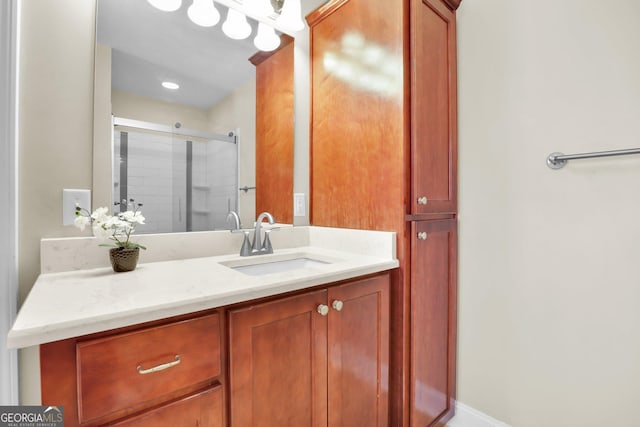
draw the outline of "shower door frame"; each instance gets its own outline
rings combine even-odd
[[[218,140],[233,143],[237,143],[236,132],[229,132],[234,135],[228,135],[178,128],[172,126],[137,120],[113,116],[113,125],[139,129],[150,131],[161,132],[186,137],[190,137],[209,140]]]

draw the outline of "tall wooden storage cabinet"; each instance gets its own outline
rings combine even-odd
[[[311,30],[312,111],[311,118],[311,223],[315,225],[397,231],[398,237],[397,254],[401,265],[392,278],[391,309],[390,426],[442,426],[453,416],[455,399],[456,326],[457,216],[456,26],[455,15],[461,0],[390,0],[383,2],[360,0],[332,0],[307,17]]]

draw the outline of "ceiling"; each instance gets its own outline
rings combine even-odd
[[[200,27],[192,23],[186,15],[192,0],[184,0],[180,9],[174,12],[163,12],[153,7],[145,0],[98,0],[97,35],[98,43],[112,47],[112,88],[162,100],[207,109],[255,76],[255,67],[247,60],[258,51],[253,44],[257,23],[249,19],[253,27],[252,35],[244,40],[231,40],[220,30],[228,9],[216,2],[221,19],[217,25],[208,28]],[[304,15],[323,4],[326,0],[301,0]],[[166,79],[180,84],[180,90],[170,90],[162,87],[160,83]]]

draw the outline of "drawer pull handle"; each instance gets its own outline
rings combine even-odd
[[[417,198],[418,205],[427,205],[428,201],[428,198],[424,196]]]
[[[340,311],[342,310],[344,305],[343,301],[339,300],[335,300],[332,302],[332,306],[336,311]]]
[[[427,238],[427,233],[425,232],[420,232],[417,234],[417,238],[420,240],[426,240]]]
[[[179,355],[175,355],[175,360],[167,363],[161,364],[157,366],[147,369],[142,369],[142,366],[140,365],[137,366],[137,372],[142,375],[143,375],[164,370],[172,367],[177,365],[181,363],[181,360]]]

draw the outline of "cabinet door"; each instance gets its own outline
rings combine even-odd
[[[327,318],[317,312],[318,305],[326,305],[327,291],[321,290],[229,312],[230,366],[230,380],[231,426],[240,427],[327,426],[326,380]]]
[[[328,344],[329,348],[328,371],[328,398],[329,426],[333,427],[342,426],[347,427],[358,426],[381,427],[389,425],[388,410],[389,332],[389,275],[383,275],[328,289],[330,311],[328,318]]]
[[[412,223],[411,284],[411,384],[410,425],[416,427],[439,425],[453,414],[455,393],[456,327],[457,297],[456,270],[457,246],[456,220],[443,220],[441,221],[421,221]]]
[[[401,210],[406,198],[405,148],[406,142],[403,91],[403,0],[371,1],[367,0],[333,1],[324,6],[310,19],[311,33],[311,132],[310,151],[311,223],[318,226],[386,230],[395,230],[405,212]]]
[[[455,213],[457,208],[457,145],[456,32],[455,13],[445,6],[441,0],[411,0],[411,92],[412,197],[411,214],[436,213]]]
[[[112,425],[120,427],[223,427],[223,420],[222,391],[220,386],[217,386],[165,405],[159,408],[125,420]]]

